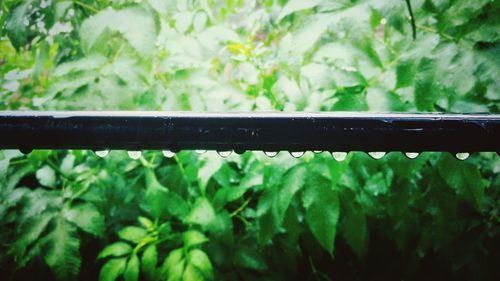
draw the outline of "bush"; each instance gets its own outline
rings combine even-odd
[[[18,151],[5,150],[0,153],[0,272],[3,280],[45,279],[70,280],[139,280],[397,280],[431,279],[498,280],[500,158],[492,153],[479,153],[462,162],[445,153],[422,153],[413,161],[394,151],[378,161],[359,151],[338,162],[328,153],[307,153],[298,160],[283,152],[272,159],[260,152],[248,152],[223,159],[214,152],[183,151],[165,158],[159,151],[144,151],[138,160],[131,160],[125,152],[113,151],[103,158],[89,151],[35,151],[25,156]],[[500,112],[498,2],[485,0],[415,1],[298,0],[220,1],[102,0],[98,1],[6,0],[0,4],[0,108],[6,110],[135,110],[242,111],[361,111]]]

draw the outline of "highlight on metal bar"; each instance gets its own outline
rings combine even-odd
[[[345,152],[352,151],[399,151],[413,153],[428,151],[465,152],[469,153],[483,151],[500,152],[500,115],[488,114],[430,114],[329,112],[311,113],[306,112],[294,113],[207,113],[181,112],[127,112],[123,111],[109,112],[62,111],[58,112],[28,111],[0,111],[0,149],[19,149],[28,151],[34,149],[88,149],[99,151],[121,149],[136,151],[151,149],[156,150],[175,151],[188,149],[201,150],[234,151],[239,153],[249,150],[257,150],[274,152],[286,150],[292,152],[315,151]]]

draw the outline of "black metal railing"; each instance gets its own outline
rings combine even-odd
[[[82,112],[0,111],[0,148],[28,150],[35,149],[90,149],[94,150],[115,149],[137,150],[150,149],[172,150],[195,149],[243,152],[247,150],[278,151],[282,150],[295,151],[399,151],[407,152],[438,151],[459,152],[500,151],[500,115],[482,114],[399,114],[330,112],[325,113],[210,113],[175,112]]]

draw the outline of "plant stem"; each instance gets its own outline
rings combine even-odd
[[[73,4],[74,2],[75,4],[91,11],[95,13],[100,12],[97,9],[92,6],[85,3],[83,3],[77,0],[73,0]]]
[[[23,164],[29,162],[29,159],[21,159],[17,160],[11,161],[10,160],[9,165],[14,165]]]
[[[48,165],[64,178],[70,180],[71,180],[71,177],[70,177],[60,170],[58,166],[57,168],[57,164],[56,166],[51,160],[47,159],[47,161],[46,161]]]
[[[411,4],[410,0],[405,0],[410,16],[411,25],[412,29],[412,35],[414,41],[416,38],[416,27],[415,18],[413,13]]]
[[[233,217],[237,215],[248,205],[252,198],[248,198],[243,204],[230,214],[231,217]]]
[[[180,170],[183,177],[189,188],[190,186],[191,188],[191,184],[187,176],[184,168],[179,158],[176,153],[176,155],[174,157],[175,160],[179,169]]]
[[[437,34],[448,40],[455,42],[458,44],[459,44],[466,48],[470,51],[472,51],[474,50],[473,46],[472,46],[465,41],[458,38],[452,36],[446,33],[440,31],[434,28],[428,26],[418,25],[417,24],[417,28],[424,31]]]

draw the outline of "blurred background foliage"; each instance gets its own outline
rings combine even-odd
[[[0,272],[2,280],[96,280],[367,280],[418,280],[422,279],[499,280],[500,157],[492,153],[475,154],[463,162],[446,153],[422,153],[413,161],[394,151],[378,161],[363,153],[352,153],[339,163],[328,153],[307,153],[298,160],[283,152],[271,158],[258,151],[222,158],[214,152],[199,153],[186,151],[164,157],[160,151],[145,151],[138,160],[131,160],[125,152],[113,151],[103,159],[88,151],[34,151],[26,156],[18,151],[0,151]],[[181,1],[129,0],[3,0],[0,4],[0,110],[14,110],[315,111],[500,112],[499,1],[490,0],[384,0],[380,1],[332,0],[227,0],[187,0]],[[413,34],[408,5],[410,1],[415,22]]]

